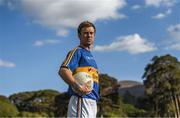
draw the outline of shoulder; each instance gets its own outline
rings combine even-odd
[[[82,47],[77,46],[77,47],[74,48],[69,51],[70,52],[79,52],[77,53],[82,52],[84,51]]]
[[[77,51],[78,49],[78,47],[76,47],[72,49],[68,52],[70,53],[73,53]]]
[[[76,47],[72,49],[68,52],[68,55],[80,55],[82,52],[83,51],[82,48],[77,46],[78,47]]]

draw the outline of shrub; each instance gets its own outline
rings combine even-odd
[[[0,95],[0,117],[8,117],[17,116],[18,115],[18,111],[15,105],[12,104],[9,100],[9,99],[4,96]]]

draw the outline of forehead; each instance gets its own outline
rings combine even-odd
[[[92,27],[83,27],[81,30],[81,32],[94,32],[94,28]]]

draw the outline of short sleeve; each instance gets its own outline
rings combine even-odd
[[[71,70],[72,72],[73,73],[75,69],[79,66],[79,62],[81,55],[77,48],[74,49],[69,52],[61,66],[61,67],[65,67]]]

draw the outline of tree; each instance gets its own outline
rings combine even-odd
[[[179,92],[180,86],[180,63],[177,59],[177,58],[170,55],[164,55],[164,56],[157,57],[159,56],[154,56],[152,59],[152,63],[148,64],[145,69],[145,71],[142,78],[144,78],[145,91],[149,98],[151,98],[152,101],[154,105],[153,110],[155,112],[156,116],[169,116],[180,117],[180,104],[179,100],[180,96],[180,90]]]

